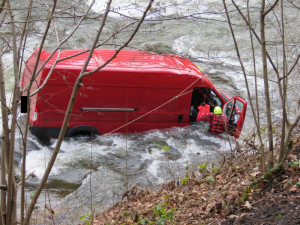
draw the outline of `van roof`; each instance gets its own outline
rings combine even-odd
[[[189,60],[176,55],[160,55],[156,53],[150,52],[146,52],[134,50],[121,50],[115,59],[113,59],[103,70],[129,70],[131,69],[144,71],[147,70],[158,70],[161,72],[167,72],[185,74],[202,75],[202,73],[196,65]],[[56,65],[56,69],[61,67],[66,68],[78,69],[80,70],[83,66],[88,56],[89,52],[85,49],[75,49],[71,50],[65,50],[60,52],[59,58],[61,61]],[[92,57],[89,63],[88,70],[93,70],[100,66],[110,58],[114,54],[116,50],[108,49],[95,49]],[[44,50],[43,50],[40,57],[43,62],[52,54]],[[52,66],[57,58],[58,54],[59,53],[55,53],[46,65]],[[77,55],[74,57],[70,56]]]

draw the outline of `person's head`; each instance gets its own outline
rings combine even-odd
[[[216,106],[214,109],[214,114],[218,115],[216,116],[220,115],[221,117],[222,113],[222,108],[220,106]]]
[[[201,105],[204,106],[205,106],[205,102],[202,102]]]

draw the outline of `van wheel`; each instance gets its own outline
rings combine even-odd
[[[66,137],[71,137],[86,136],[93,137],[97,135],[100,135],[98,130],[95,127],[91,126],[79,126],[72,128],[67,132]]]

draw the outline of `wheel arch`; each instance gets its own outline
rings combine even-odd
[[[92,126],[84,125],[80,125],[82,126],[77,126],[69,129],[66,134],[65,136],[68,137],[70,137],[82,135],[87,135],[91,136],[96,135],[100,135],[100,134],[97,128],[96,128]]]

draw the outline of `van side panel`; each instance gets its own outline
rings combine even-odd
[[[141,74],[137,72],[115,71],[102,71],[85,77],[81,88],[79,89],[71,115],[68,128],[80,126],[92,126],[97,128],[100,134],[112,132],[139,132],[153,129],[168,128],[174,126],[185,126],[189,124],[189,105],[191,96],[191,92],[185,91],[185,95],[172,99],[182,92],[191,82],[191,77],[171,74],[147,73]],[[41,109],[40,118],[40,127],[61,127],[74,84],[79,72],[78,70],[62,70],[56,69],[41,93],[39,100],[39,105]],[[87,108],[106,108],[113,109],[117,108],[134,109],[137,111],[125,112],[93,111],[83,111]],[[124,125],[132,121],[127,127]],[[48,73],[47,69],[45,69],[44,73]]]
[[[125,71],[121,72],[115,71],[100,71],[84,78],[83,85],[79,90],[78,96],[75,102],[73,111],[74,115],[71,119],[74,124],[71,123],[72,126],[79,123],[94,124],[101,134],[112,132],[134,132],[134,123],[131,123],[127,126],[124,125],[131,121],[135,118],[134,111],[129,112],[121,111],[117,112],[113,110],[117,108],[130,109],[137,109],[138,105],[138,97],[140,94],[140,87],[141,83],[139,74]],[[81,108],[102,108],[111,109],[112,111],[92,111],[83,112]],[[76,117],[75,114],[83,116]]]
[[[133,120],[135,117],[132,112],[114,112],[84,111],[85,108],[109,108],[113,109],[118,108],[136,108],[140,89],[138,86],[140,85],[138,74],[128,74],[112,72],[99,72],[85,77],[77,95],[70,119],[68,127],[87,126],[92,126],[97,128],[100,134],[111,132],[119,127],[123,126],[129,121]],[[39,100],[39,104],[42,108],[42,112],[40,117],[41,121],[40,127],[61,127],[65,114],[66,109],[70,98],[75,81],[80,71],[76,70],[71,71],[59,70],[55,70],[52,76],[43,90]],[[134,132],[134,125],[133,123],[116,131],[118,132],[130,132]]]
[[[143,74],[142,79],[142,84],[141,86],[143,90],[139,98],[139,109],[136,113],[137,118],[146,115],[138,120],[135,125],[135,128],[137,132],[153,129],[169,128],[175,126],[185,126],[189,124],[189,119],[188,115],[189,111],[189,105],[191,94],[185,88],[189,86],[191,80],[191,76],[183,76],[179,74],[152,74]],[[179,97],[173,98],[184,91],[185,89],[185,94]]]
[[[62,70],[54,70],[50,78],[47,83],[41,91],[38,100],[38,105],[40,110],[39,117],[40,122],[39,125],[41,127],[61,127],[68,104],[72,91],[75,79],[79,75],[78,71],[70,70],[69,71],[65,70],[61,71]],[[44,67],[43,71],[43,75],[41,80],[41,84],[42,83],[51,69],[48,67]]]

